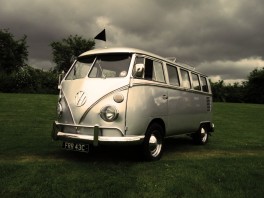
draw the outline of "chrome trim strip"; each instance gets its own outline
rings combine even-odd
[[[72,111],[68,102],[68,100],[63,90],[63,87],[61,90],[63,95],[65,99],[66,104],[68,107],[71,114],[72,119],[74,123],[75,125],[76,123],[75,119],[72,112]]]
[[[115,129],[119,131],[121,131],[119,132],[123,135],[122,131],[118,128],[114,127],[104,127],[96,125],[95,126],[91,126],[76,124],[70,124],[60,123],[56,121],[55,120],[55,125],[58,126],[58,125],[61,126],[69,126],[73,127],[88,128],[95,128],[93,127],[98,126],[99,129]]]
[[[145,136],[136,136],[118,137],[112,137],[98,136],[98,141],[101,142],[134,142],[141,141],[143,140]],[[65,138],[80,140],[94,141],[94,136],[89,135],[71,134],[60,132],[58,132],[57,135],[58,137]]]
[[[188,89],[181,87],[174,87],[176,86],[160,83],[155,83],[151,82],[153,83],[133,83],[133,86],[153,86],[165,88],[171,89],[175,90],[184,91],[190,92],[198,94],[211,96],[212,94],[207,92],[197,91],[199,90]]]

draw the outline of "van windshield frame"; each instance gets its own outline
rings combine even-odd
[[[109,78],[122,77],[126,77],[130,66],[131,60],[132,55],[129,53],[113,53],[109,54],[101,54],[96,56],[96,59],[89,73],[88,77],[91,78]]]
[[[85,78],[90,70],[90,69],[94,63],[96,57],[94,56],[87,56],[85,57],[81,57],[76,60],[73,66],[66,77],[65,80],[72,80]]]
[[[72,67],[65,79],[66,80],[70,80],[81,79],[86,77],[93,78],[113,78],[118,77],[118,78],[127,76],[131,61],[132,55],[131,53],[110,53],[106,54],[101,54],[85,56],[79,57]]]

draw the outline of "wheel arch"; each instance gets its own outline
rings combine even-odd
[[[149,124],[147,128],[149,128],[150,125],[154,123],[156,123],[160,125],[163,129],[163,133],[162,136],[165,137],[166,133],[166,129],[165,122],[160,118],[156,118],[152,120],[151,121]]]
[[[214,124],[210,121],[203,121],[205,122],[201,122],[198,131],[201,127],[205,127],[209,133],[213,132],[214,130]]]

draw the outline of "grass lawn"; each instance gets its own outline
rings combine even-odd
[[[50,136],[53,120],[55,119],[57,96],[51,95],[9,94],[0,94],[0,197],[108,197],[217,197],[263,197],[264,193],[264,105],[219,103],[214,103],[214,122],[216,126],[216,132],[211,136],[207,145],[203,146],[193,145],[190,137],[182,137],[167,139],[164,154],[161,160],[156,162],[140,162],[134,147],[101,147],[93,149],[89,154],[65,151],[61,149],[61,143],[52,141]]]

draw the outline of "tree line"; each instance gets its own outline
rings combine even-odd
[[[52,49],[53,61],[55,63],[55,67],[47,71],[34,68],[27,64],[28,56],[28,48],[26,40],[28,38],[24,35],[21,39],[15,40],[14,36],[6,29],[0,29],[0,92],[15,93],[43,93],[54,94],[58,93],[57,84],[58,86],[58,76],[61,71],[67,71],[71,65],[72,57],[76,57],[82,53],[95,48],[95,41],[92,39],[86,39],[77,35],[62,39],[61,41],[56,41],[49,44]],[[249,75],[247,81],[242,83],[226,84],[223,80],[216,82],[210,82],[211,84],[213,95],[213,100],[217,102],[235,102],[256,103],[260,103],[264,104],[264,68],[260,69],[254,69]]]
[[[245,81],[241,83],[227,84],[222,80],[221,80],[217,82],[211,82],[210,81],[213,95],[213,100],[216,102],[224,102],[245,103],[253,103],[264,104],[264,67],[260,69],[257,68],[250,72],[250,73],[247,78],[247,81]]]
[[[50,45],[52,49],[53,59],[54,64],[55,62],[55,67],[47,71],[35,68],[27,64],[28,56],[28,48],[26,40],[28,38],[24,35],[21,39],[15,40],[13,34],[6,29],[0,29],[0,92],[13,93],[44,93],[53,94],[58,93],[58,75],[63,71],[67,71],[71,65],[72,57],[77,56],[86,51],[93,49],[95,45],[95,41],[92,39],[85,39],[77,35],[73,36],[71,35],[67,38],[63,39],[60,41],[52,42]]]

